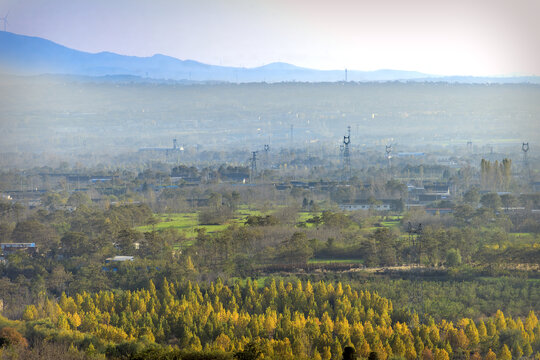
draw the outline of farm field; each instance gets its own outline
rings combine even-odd
[[[240,207],[233,218],[222,224],[216,225],[200,225],[198,222],[198,212],[171,213],[155,214],[154,216],[159,222],[153,225],[146,225],[135,227],[136,230],[143,232],[158,231],[166,229],[175,229],[184,233],[187,238],[194,238],[197,234],[197,229],[202,228],[206,229],[206,233],[215,233],[226,229],[229,225],[236,224],[244,224],[248,216],[262,216],[274,213],[274,211],[264,213],[259,210],[255,210],[244,207]],[[372,226],[360,229],[367,234],[381,226],[391,228],[399,226],[401,216],[386,216],[380,218],[385,220],[378,223],[379,226]],[[314,212],[302,211],[297,214],[296,222],[306,228],[313,228],[317,225],[306,221],[316,216],[321,216],[321,212]],[[358,228],[358,224],[352,224],[351,227]]]
[[[270,214],[273,212],[264,213],[259,210],[253,210],[246,207],[241,207],[236,213],[233,219],[229,220],[223,224],[215,225],[200,225],[198,221],[198,212],[173,213],[155,214],[154,216],[159,222],[154,225],[147,225],[135,227],[135,229],[141,231],[141,232],[158,231],[166,229],[175,229],[184,233],[187,238],[194,238],[197,234],[197,229],[204,228],[207,233],[215,233],[226,229],[229,225],[236,224],[244,224],[246,220],[249,216],[261,216]],[[299,212],[296,221],[299,222],[303,222],[312,217],[320,214],[308,212]],[[314,224],[306,223],[306,227],[314,227]]]

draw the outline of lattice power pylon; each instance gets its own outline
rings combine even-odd
[[[343,139],[343,168],[344,174],[347,180],[350,179],[351,173],[350,148],[349,150],[350,140],[350,126],[348,126],[348,133]]]
[[[251,184],[254,180],[257,174],[257,155],[258,151],[253,151],[252,154],[252,156],[250,160],[250,182]]]
[[[392,150],[392,145],[387,145],[385,146],[385,150],[387,161],[387,166],[389,170],[391,168],[391,164],[392,154],[391,156]]]
[[[527,143],[523,142],[522,145],[523,159],[523,163],[525,174],[529,183],[532,181],[528,158],[528,153],[530,149],[528,141]]]

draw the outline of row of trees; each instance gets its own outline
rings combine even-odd
[[[512,164],[512,159],[505,158],[499,163],[498,159],[493,162],[483,159],[482,158],[480,167],[481,185],[483,189],[496,190],[501,190],[505,191],[508,190],[512,179],[512,172],[511,168]]]

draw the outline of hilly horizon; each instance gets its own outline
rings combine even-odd
[[[306,68],[283,62],[276,62],[253,68],[235,67],[212,65],[192,60],[183,60],[161,54],[156,54],[150,57],[141,57],[117,54],[110,52],[89,53],[72,49],[43,38],[27,36],[8,32],[0,32],[0,66],[1,72],[13,75],[67,75],[89,77],[135,77],[141,80],[163,80],[203,82],[233,82],[237,83],[248,82],[333,82],[345,80],[345,70],[322,70]],[[361,82],[400,81],[441,81],[461,83],[533,83],[540,84],[540,76],[496,77],[452,76],[440,76],[413,71],[386,69],[371,71],[347,70],[347,80]]]

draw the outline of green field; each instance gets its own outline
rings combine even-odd
[[[198,225],[198,212],[154,214],[154,217],[160,221],[156,225],[149,225],[139,226],[134,229],[144,232],[157,231],[172,228],[185,233],[186,237],[193,238],[197,235],[196,229],[201,228],[205,228],[207,233],[213,233],[221,231],[225,229],[232,224],[244,224],[248,216],[261,216],[266,214],[258,210],[253,210],[241,206],[232,219],[223,224],[217,225]],[[304,222],[308,219],[318,214],[307,212],[298,212],[297,222]],[[307,226],[311,228],[315,224],[309,224],[308,222]]]
[[[315,228],[317,224],[305,222],[308,220],[316,216],[321,216],[322,212],[299,212],[297,219],[297,223],[301,224],[307,228]]]
[[[233,224],[244,224],[248,216],[262,216],[273,213],[273,211],[266,212],[250,209],[244,205],[239,208],[236,212],[234,218],[220,225],[200,225],[198,222],[198,212],[173,213],[153,214],[158,221],[155,225],[149,225],[139,226],[134,229],[143,232],[159,231],[167,229],[175,229],[185,234],[186,238],[193,239],[197,236],[197,229],[204,228],[210,234],[225,230],[229,226]],[[321,216],[321,213],[307,212],[298,212],[296,220],[297,226],[311,228],[317,225],[305,222],[315,216]],[[380,225],[384,227],[393,228],[399,225],[400,216],[393,216],[391,217],[380,217]],[[373,226],[371,227],[361,228],[361,232],[367,234],[374,231],[379,227]],[[176,248],[184,247],[193,245],[193,241],[188,241],[179,246],[174,247]],[[359,226],[353,223],[352,227],[356,228]]]
[[[399,225],[400,224],[399,220],[395,220],[397,221],[385,221],[381,222],[381,226],[382,225],[385,227],[391,228]]]
[[[144,232],[148,232],[154,230],[158,231],[163,229],[172,228],[184,232],[188,238],[197,236],[196,229],[201,228],[205,228],[208,233],[213,233],[224,230],[230,225],[235,223],[239,224],[243,224],[248,215],[255,215],[258,211],[240,211],[235,217],[224,224],[216,225],[198,225],[198,213],[177,213],[157,214],[153,215],[160,221],[155,225],[147,225],[136,227],[137,230]]]

